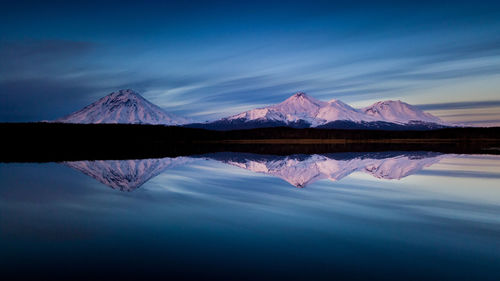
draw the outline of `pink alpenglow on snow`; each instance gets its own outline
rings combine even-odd
[[[114,123],[137,124],[151,124],[174,125],[180,125],[188,123],[188,120],[166,112],[162,109],[144,98],[139,94],[133,90],[127,89],[114,92],[104,97],[80,110],[60,119],[55,120],[55,122],[70,123]]]
[[[435,123],[437,124],[446,125],[442,120],[411,105],[400,101],[386,101],[378,102],[371,106],[360,109],[356,109],[341,101],[335,99],[328,102],[318,100],[309,96],[303,92],[299,92],[284,101],[278,104],[251,110],[220,120],[270,121],[279,121],[287,123],[294,122],[301,120],[308,122],[313,128],[322,125],[335,121],[368,122],[376,122],[380,121],[401,124],[408,124],[415,122]]]
[[[444,122],[437,117],[423,111],[411,105],[401,101],[386,100],[388,101],[381,101],[369,106],[362,109],[362,112],[379,120],[390,122],[406,124],[412,121],[421,121],[425,122],[443,124]]]

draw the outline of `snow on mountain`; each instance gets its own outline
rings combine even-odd
[[[454,157],[454,155],[447,155],[431,152],[390,152],[386,153],[356,153],[317,155],[265,156],[252,154],[230,153],[219,153],[206,157],[258,173],[262,173],[278,177],[297,187],[304,187],[318,180],[325,179],[329,179],[333,181],[337,181],[355,172],[363,172],[380,179],[401,179],[432,165],[447,157]]]
[[[319,111],[322,107],[327,106],[325,102],[317,100],[305,94],[305,93],[300,92],[295,94],[281,103],[270,107],[274,110],[278,112],[285,117],[283,121],[294,122],[300,120],[304,120],[310,122],[314,120]]]
[[[400,101],[389,101],[377,102],[371,106],[360,109],[355,109],[339,100],[332,100],[328,102],[317,100],[302,92],[298,92],[279,104],[247,111],[233,116],[209,123],[201,124],[189,124],[188,127],[215,129],[238,129],[266,127],[287,126],[298,128],[316,127],[327,128],[369,128],[373,129],[380,128],[389,129],[397,125],[394,129],[407,129],[411,126],[421,126],[412,129],[432,129],[447,125],[438,118],[415,107]],[[78,111],[55,121],[65,123],[114,123],[180,125],[187,124],[188,120],[170,114],[145,99],[135,91],[129,89],[114,92],[106,96]]]
[[[165,112],[164,110],[148,101],[135,91],[128,89],[126,90],[121,90],[112,93],[87,106],[80,110],[60,119],[55,120],[55,122],[70,123],[116,123],[139,124],[152,124],[175,125],[187,124],[187,120]]]
[[[316,119],[322,120],[318,125],[338,120],[345,120],[349,121],[360,122],[364,121],[367,122],[378,121],[377,119],[367,115],[355,109],[339,100],[332,100],[327,103],[327,105],[320,109],[319,113],[316,115]]]
[[[312,121],[322,107],[326,106],[327,103],[322,101],[317,100],[301,92],[299,92],[279,104],[247,111],[227,118],[229,120],[241,119],[250,120],[259,120],[264,119],[274,121],[294,122],[299,120]]]
[[[227,120],[231,120],[244,119],[248,121],[253,120],[264,120],[288,122],[295,122],[303,120],[314,126],[336,120],[363,121],[371,121],[376,119],[369,116],[364,115],[348,105],[338,100],[334,100],[326,102],[315,99],[302,92],[298,92],[281,103],[267,107],[247,111],[227,118]]]
[[[445,124],[442,120],[437,117],[423,111],[411,105],[404,102],[400,101],[387,100],[378,102],[370,106],[361,109],[362,112],[377,119],[377,120],[391,122],[396,123],[407,124],[413,121],[427,122],[430,123]]]
[[[62,164],[79,171],[114,189],[125,191],[132,191],[136,189],[152,178],[158,175],[166,170],[175,166],[185,164],[189,162],[191,158],[185,157],[179,157],[175,158],[148,159],[134,160],[109,160],[87,161],[79,161],[65,162]]]
[[[379,102],[369,107],[358,109],[353,108],[339,100],[333,100],[326,102],[315,99],[302,92],[298,92],[281,103],[262,108],[250,110],[215,122],[241,121],[246,122],[254,121],[265,122],[273,121],[290,124],[294,122],[304,121],[310,124],[311,127],[321,126],[335,121],[364,122],[387,122],[401,124],[409,124],[416,122],[444,124],[440,119],[428,113],[426,113],[406,103],[399,101],[389,101]]]

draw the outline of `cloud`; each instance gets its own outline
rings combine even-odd
[[[87,57],[95,48],[95,44],[91,42],[62,40],[31,40],[27,41],[0,41],[0,61],[2,61],[0,68],[1,80],[16,79],[23,77],[36,77],[65,74],[82,68]]]
[[[140,92],[144,92],[150,89],[165,89],[185,86],[207,79],[207,77],[198,75],[173,75],[149,74],[145,71],[132,68],[126,69],[109,65],[103,67],[96,62],[94,55],[101,52],[100,46],[91,42],[62,40],[31,40],[27,41],[0,41],[0,106],[0,122],[52,120],[77,110],[84,106],[109,93],[123,88],[132,88]]]
[[[71,113],[72,109],[79,109],[76,105],[80,104],[84,105],[86,96],[96,93],[99,89],[92,86],[84,81],[73,79],[64,80],[60,79],[19,79],[21,80],[3,81],[0,82],[0,121],[16,122],[39,121],[43,119],[48,120],[56,118]]]
[[[439,110],[462,109],[472,109],[481,108],[500,107],[500,100],[491,100],[489,101],[472,101],[460,102],[440,103],[418,104],[417,107],[423,110]]]
[[[442,177],[463,178],[478,178],[485,179],[483,178],[494,179],[500,179],[500,173],[492,172],[470,171],[447,170],[427,170],[423,169],[425,170],[419,171],[419,174],[423,175],[427,175],[436,177],[438,176]]]
[[[258,75],[254,76],[240,77],[231,78],[213,83],[209,82],[193,89],[187,89],[187,91],[178,94],[176,98],[190,101],[190,103],[185,105],[183,112],[184,115],[198,117],[203,120],[224,117],[229,114],[236,113],[236,110],[250,109],[254,106],[261,106],[280,102],[298,90],[304,90],[303,86],[311,82],[307,80],[287,81],[271,76]],[[167,101],[164,106],[170,110],[176,110],[168,107]]]
[[[38,58],[46,60],[50,60],[56,58],[69,57],[86,52],[94,47],[94,43],[82,41],[60,40],[30,40],[26,41],[4,41],[0,42],[0,55],[5,56],[10,56],[16,59],[34,58]]]
[[[468,121],[464,121],[460,122],[461,124],[466,125],[476,126],[485,127],[500,127],[500,118],[498,119],[490,119],[480,120]]]
[[[403,79],[420,81],[429,80],[436,80],[453,79],[465,77],[470,77],[500,74],[500,65],[486,65],[488,66],[472,67],[447,70],[435,71],[430,71],[419,73],[402,73],[391,76],[396,79]]]
[[[92,38],[96,41],[48,39],[40,40],[0,41],[0,84],[1,120],[30,120],[54,118],[61,112],[68,113],[110,92],[123,88],[133,88],[155,103],[176,114],[199,117],[203,119],[221,117],[243,109],[280,102],[295,91],[305,91],[319,99],[341,98],[349,103],[410,96],[417,91],[421,93],[428,88],[454,83],[453,79],[485,77],[500,73],[500,37],[489,29],[483,29],[487,24],[476,22],[466,26],[448,26],[442,16],[457,17],[446,5],[437,10],[418,5],[414,7],[386,5],[377,13],[372,12],[379,4],[361,9],[346,2],[346,7],[339,9],[319,9],[317,5],[307,5],[314,13],[304,13],[302,8],[293,10],[292,14],[270,13],[257,21],[253,14],[246,15],[234,25],[225,25],[223,15],[207,14],[213,21],[208,21],[200,28],[190,20],[188,25],[179,18],[162,16],[157,19],[167,19],[178,24],[175,32],[148,21],[141,21],[134,30],[124,29],[122,24],[115,30],[112,25],[104,26]],[[144,41],[117,36],[129,33]],[[437,105],[423,104],[422,109],[437,109]],[[471,10],[460,10],[465,14],[476,17]],[[105,22],[114,22],[116,18],[105,16]],[[272,7],[278,11],[283,8],[277,4]],[[454,103],[447,106],[466,106]],[[394,20],[386,21],[388,14]],[[338,5],[325,3],[331,8]],[[295,15],[303,15],[298,21]],[[136,10],[129,10],[133,16]],[[152,33],[144,34],[145,29]]]
[[[457,102],[441,103],[419,104],[415,105],[419,108],[440,117],[441,119],[452,123],[464,125],[481,126],[500,126],[500,113],[497,112],[500,107],[500,100],[490,100],[488,101],[473,101]]]

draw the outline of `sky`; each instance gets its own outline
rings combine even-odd
[[[198,121],[212,120],[282,101],[297,91],[303,91],[320,100],[339,99],[355,107],[367,106],[376,101],[389,99],[405,101],[440,117],[446,121],[479,126],[500,126],[500,1],[414,1],[60,1],[0,1],[3,7],[0,11],[0,122],[18,122],[52,120],[73,112],[116,90],[133,89],[167,111]]]

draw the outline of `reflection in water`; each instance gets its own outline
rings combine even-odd
[[[123,191],[132,191],[139,187],[152,178],[160,174],[166,170],[175,166],[187,163],[191,159],[184,157],[178,157],[176,158],[146,159],[138,160],[110,160],[88,161],[82,161],[64,162],[64,164],[85,174],[114,189],[117,189]]]
[[[383,153],[347,153],[276,156],[232,153],[208,154],[190,157],[121,161],[94,161],[36,164],[20,163],[0,164],[0,270],[3,280],[90,280],[114,279],[129,280],[333,280],[500,280],[500,157],[489,155],[450,155],[426,152],[387,152]],[[101,182],[119,190],[134,190],[134,192],[119,192],[103,186]],[[309,184],[306,189],[295,189],[283,178],[299,187]],[[327,180],[310,183],[322,178],[340,180],[334,183]],[[81,171],[70,171],[69,165]],[[91,179],[81,172],[101,181]]]
[[[301,188],[321,179],[340,180],[354,172],[363,172],[380,179],[400,179],[406,177],[434,164],[445,158],[455,157],[455,155],[430,152],[387,152],[365,153],[339,153],[325,154],[280,156],[245,153],[225,152],[201,155],[197,157],[185,157],[137,160],[82,161],[67,162],[63,164],[80,171],[106,185],[122,191],[131,191],[139,187],[147,181],[172,167],[188,163],[197,158],[214,160],[249,170],[253,172],[266,174],[281,178],[295,186]]]
[[[255,172],[269,174],[283,179],[296,187],[304,187],[320,179],[329,179],[333,181],[339,180],[349,175],[354,172],[361,171],[380,179],[400,179],[406,177],[440,161],[444,157],[453,157],[453,155],[447,155],[431,152],[381,152],[377,153],[342,153],[319,155],[266,156],[252,154],[230,153],[221,153],[210,156],[211,158]]]

